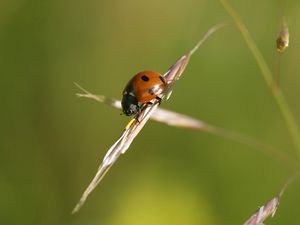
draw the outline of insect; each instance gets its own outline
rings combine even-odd
[[[214,26],[207,31],[201,40],[197,43],[193,49],[188,52],[179,59],[171,67],[163,76],[159,73],[151,71],[143,71],[135,75],[127,84],[123,92],[123,98],[121,103],[124,114],[131,116],[135,116],[126,126],[120,137],[111,147],[106,154],[96,174],[91,182],[84,192],[82,196],[72,212],[75,213],[80,209],[85,202],[87,198],[100,182],[119,157],[126,152],[134,140],[151,116],[154,117],[154,113],[162,99],[167,100],[171,95],[174,84],[181,76],[190,58],[211,34],[226,25],[225,23],[221,23]],[[78,94],[78,96],[92,98],[98,101],[107,103],[107,104],[119,107],[115,100],[108,99],[102,96],[95,96],[81,88],[86,94]],[[180,126],[182,126],[182,120],[179,119]],[[166,122],[161,115],[160,119]],[[203,129],[203,125],[201,121],[201,129]],[[169,117],[167,121],[171,121]],[[177,119],[178,115],[174,117]]]
[[[123,93],[122,102],[121,101],[123,113],[128,116],[133,116],[137,115],[145,104],[151,104],[151,100],[156,99],[160,100],[162,99],[158,96],[164,92],[166,85],[166,81],[164,77],[160,73],[152,71],[143,71],[136,74],[128,83],[124,89]]]

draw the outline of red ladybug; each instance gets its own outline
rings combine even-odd
[[[122,105],[123,113],[128,116],[134,116],[140,112],[141,106],[148,103],[155,98],[161,99],[157,96],[163,92],[166,86],[166,81],[164,77],[160,73],[152,71],[142,71],[135,75],[128,83],[125,88],[123,92]]]

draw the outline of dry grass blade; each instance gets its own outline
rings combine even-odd
[[[258,209],[256,213],[253,214],[250,218],[250,219],[245,222],[244,225],[259,225],[263,224],[264,221],[271,216],[272,217],[274,216],[279,205],[279,198],[280,197],[276,196]]]
[[[81,198],[78,203],[73,210],[72,213],[76,213],[82,206],[91,192],[92,192],[102,179],[121,154],[124,154],[131,144],[134,139],[141,130],[150,117],[158,106],[159,104],[159,100],[155,99],[150,104],[146,104],[136,118],[132,119],[125,128],[125,129],[121,136],[112,146],[108,151],[104,158],[102,163],[99,168],[95,176],[87,188],[84,192]],[[169,98],[169,90],[171,90],[176,80],[178,80],[182,74],[188,62],[190,57],[209,36],[224,25],[220,24],[215,26],[211,28],[197,44],[192,50],[185,55],[180,58],[171,68],[166,74],[166,78],[167,84],[166,89],[167,91],[162,94],[161,98],[165,99],[167,94]],[[112,105],[115,101],[109,101],[109,99],[95,96],[83,89],[89,97],[93,98],[98,101],[102,101]]]
[[[200,41],[195,45],[193,49],[188,52],[184,55],[173,65],[171,67],[165,74],[164,76],[168,82],[168,84],[172,83],[179,79],[187,64],[190,58],[197,50],[207,39],[209,36],[219,29],[223,27],[228,25],[229,24],[224,22],[216,25],[212,27],[208,30]],[[170,86],[169,86],[170,88],[172,87]]]
[[[121,154],[124,154],[129,147],[132,142],[137,135],[144,126],[150,117],[152,113],[158,106],[159,102],[155,101],[153,104],[145,108],[139,115],[137,119],[133,119],[129,122],[121,136],[112,146],[108,151],[104,158],[102,163],[99,168],[95,176],[91,182],[88,187],[84,192],[80,200],[72,212],[73,213],[77,212],[81,207],[84,203],[89,195],[99,183],[111,167]]]
[[[300,174],[300,171],[299,171],[296,173],[287,180],[281,189],[281,190],[277,196],[276,196],[258,209],[244,224],[245,225],[261,225],[267,218],[272,217],[274,216],[278,207],[282,196],[286,190],[295,180],[299,178]]]
[[[299,169],[298,162],[282,151],[280,151],[272,146],[261,142],[251,137],[226,129],[209,124],[201,120],[179,113],[171,111],[164,109],[158,108],[151,114],[150,119],[167,125],[182,128],[196,130],[205,132],[227,139],[251,146],[258,150],[275,159],[281,162],[292,169]],[[85,93],[78,93],[77,96],[79,97],[83,97],[95,100],[99,102],[104,103],[117,109],[121,109],[121,101],[101,95],[94,95],[75,83],[76,86]]]
[[[172,126],[192,129],[205,130],[205,129],[208,125],[200,120],[178,113],[163,109],[159,108],[158,108],[151,114],[150,119],[152,120]],[[79,97],[89,98],[108,105],[118,109],[121,109],[121,101],[101,95],[95,95],[86,90],[80,86],[76,83],[74,84],[85,93],[76,93],[76,95]]]
[[[121,101],[117,100],[118,99],[111,98],[101,95],[95,95],[91,93],[85,89],[75,82],[74,83],[78,88],[84,92],[85,93],[77,93],[76,95],[79,97],[83,97],[92,99],[97,101],[101,103],[104,103],[115,108],[121,109]]]

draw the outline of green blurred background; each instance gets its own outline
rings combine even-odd
[[[230,19],[218,1],[198,0],[168,0],[162,1],[114,0],[74,1],[60,0],[5,0],[0,3],[1,133],[0,152],[0,225],[82,225],[167,225],[226,225],[241,224],[261,205],[277,194],[284,182],[294,172],[288,166],[250,146],[205,133],[175,128],[152,122],[148,123],[132,145],[126,155],[122,156],[91,196],[78,214],[72,216],[70,212],[94,175],[105,153],[118,137],[129,119],[116,110],[87,99],[79,99],[74,95],[79,91],[72,82],[77,82],[91,92],[119,98],[126,83],[134,73],[147,69],[164,72],[184,53],[192,47],[213,24]],[[178,83],[170,100],[162,105],[162,107],[195,117],[212,124],[250,136],[274,146],[296,159],[296,153],[285,123],[253,57],[241,36],[233,25],[214,34],[192,58],[184,75]],[[298,122],[300,111],[299,99],[300,91],[299,63],[300,51],[300,4],[299,0],[283,1],[245,1],[231,0],[231,4],[238,11],[272,69],[275,67],[276,55],[274,44],[280,28],[280,15],[286,15],[290,28],[291,44],[281,60],[281,82],[283,90]],[[295,182],[285,194],[275,218],[270,220],[270,224],[299,224],[299,182]]]

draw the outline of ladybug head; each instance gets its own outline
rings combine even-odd
[[[140,107],[136,98],[136,97],[133,96],[129,94],[124,94],[122,100],[122,107],[123,113],[127,116],[134,116],[140,111]]]

